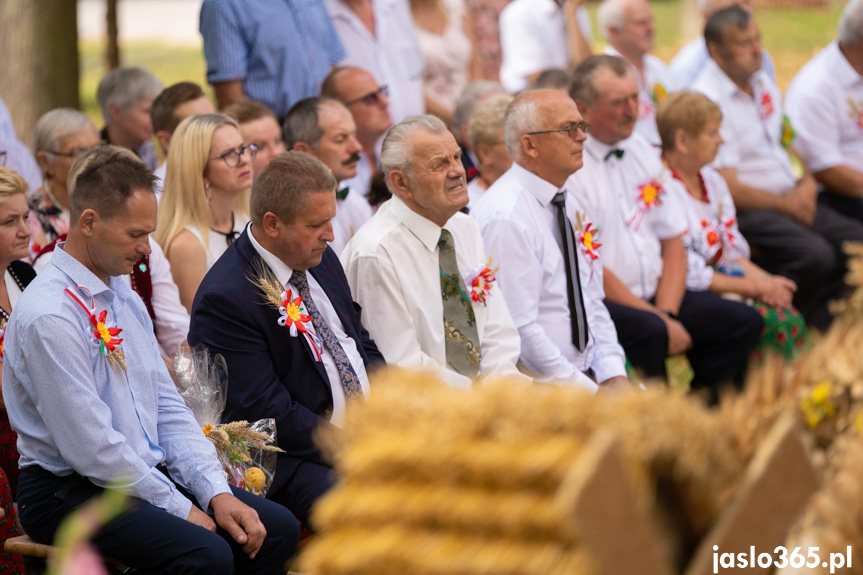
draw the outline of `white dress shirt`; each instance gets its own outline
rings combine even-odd
[[[777,85],[761,69],[749,79],[755,96],[750,96],[741,90],[711,58],[693,84],[691,89],[704,93],[720,107],[723,116],[720,132],[724,141],[712,166],[717,169],[735,168],[740,183],[777,195],[784,195],[796,184],[789,155],[781,143],[783,124],[782,95]]]
[[[164,186],[164,181],[166,176],[167,162],[165,159],[154,171],[154,175],[156,176],[156,180],[153,186],[155,194],[156,194],[157,204],[160,202]]]
[[[397,0],[374,0],[375,33],[374,37],[353,11],[340,0],[324,0],[347,55],[338,65],[356,67],[368,71],[380,85],[389,87],[389,113],[395,125],[408,117],[425,113],[425,106],[422,79],[424,64],[416,37],[413,19],[408,2]]]
[[[787,110],[797,134],[795,148],[814,173],[834,167],[844,165],[863,173],[863,76],[857,73],[839,49],[838,44],[833,42],[822,50],[800,70],[789,86],[786,97]]]
[[[346,332],[340,319],[324,290],[311,273],[306,273],[311,298],[332,332],[337,338],[360,382],[364,396],[369,395],[369,381],[363,360],[356,343]],[[335,361],[327,348],[323,346],[321,357],[330,384],[333,400],[333,410],[330,422],[334,425],[341,427],[344,423],[345,405],[345,393]],[[289,281],[294,271],[277,257],[259,244],[250,225],[248,236],[254,248],[282,285],[293,290],[293,297],[299,297],[299,289]],[[307,322],[306,329],[317,336],[312,322]]]
[[[590,137],[585,143],[584,166],[567,180],[567,189],[578,198],[600,229],[604,265],[637,297],[648,300],[654,297],[663,268],[660,240],[681,236],[686,228],[678,207],[664,194],[659,194],[660,204],[648,209],[640,199],[643,187],[653,183],[664,187],[670,178],[670,172],[664,168],[654,148],[637,133],[612,147]],[[612,148],[624,150],[624,156],[619,159],[614,156],[604,159]]]
[[[352,238],[356,231],[370,219],[374,212],[368,200],[367,195],[369,191],[372,174],[371,166],[365,154],[361,152],[359,161],[357,165],[357,173],[355,177],[339,183],[337,190],[348,189],[348,195],[342,200],[337,200],[337,212],[335,217],[332,221],[333,227],[334,239],[330,244],[336,255],[340,255],[348,241]]]
[[[179,290],[173,279],[170,263],[165,256],[159,244],[151,238],[150,243],[151,251],[149,262],[152,291],[151,303],[156,316],[155,325],[156,337],[163,352],[170,357],[174,356],[182,343],[187,338],[190,324],[190,316],[180,301]],[[54,252],[47,252],[39,257],[33,265],[38,275],[50,262]],[[131,290],[131,274],[125,274],[119,277]]]
[[[487,190],[487,188],[483,188],[480,183],[481,179],[482,178],[478,177],[470,181],[467,186],[469,198],[468,208],[471,210],[475,207],[477,203],[483,196]]]
[[[656,124],[656,106],[670,93],[671,79],[668,67],[662,60],[647,53],[643,58],[642,66],[644,73],[643,78],[633,64],[632,69],[639,86],[639,116],[634,130],[640,134],[652,144],[657,147],[657,153],[661,143]],[[623,58],[621,54],[609,44],[605,48],[605,53]]]
[[[350,241],[341,258],[353,293],[362,307],[362,321],[389,364],[430,371],[452,387],[470,389],[473,380],[447,367],[438,245],[442,228],[413,211],[396,196],[382,205],[373,218]],[[499,289],[494,283],[486,305],[473,303],[481,354],[479,378],[516,377],[529,380],[516,369],[520,347],[519,336]],[[457,213],[446,224],[454,239],[458,268],[463,277],[484,268],[488,261],[477,223],[465,214]]]
[[[685,218],[687,229],[683,237],[687,253],[687,274],[686,285],[687,289],[698,291],[708,291],[714,275],[714,269],[731,264],[739,259],[750,259],[750,249],[746,240],[739,231],[736,221],[736,209],[725,179],[716,171],[709,167],[704,167],[700,172],[706,193],[706,201],[697,200],[688,191],[682,182],[674,178],[669,179],[666,192],[678,203]]]
[[[514,163],[510,169],[490,187],[471,212],[480,223],[487,248],[502,268],[496,274],[522,340],[521,365],[542,380],[565,382],[594,392],[598,387],[584,372],[592,369],[600,382],[613,377],[626,375],[624,353],[618,342],[616,330],[604,304],[603,273],[601,259],[594,260],[584,251],[580,239],[578,255],[579,275],[588,326],[588,344],[580,353],[573,343],[566,274],[556,208],[550,201],[561,190]],[[583,213],[578,199],[571,192],[565,201],[570,222],[578,222]],[[600,256],[605,248],[605,237],[601,231],[597,241],[604,245],[595,252]],[[584,227],[591,222],[590,217],[581,217]],[[580,233],[576,225],[577,239]]]
[[[514,0],[508,4],[500,14],[499,23],[502,60],[500,75],[501,82],[507,91],[516,93],[528,88],[528,76],[553,68],[567,70],[571,69],[565,22],[562,10],[555,0]],[[577,16],[579,29],[589,46],[592,40],[591,22],[586,8],[582,5],[577,8]]]
[[[689,88],[710,58],[705,39],[702,35],[679,50],[668,66],[671,79],[671,91],[678,91]],[[776,77],[774,64],[772,58],[766,49],[762,49],[762,69],[775,81]]]

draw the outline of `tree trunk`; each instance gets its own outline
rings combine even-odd
[[[0,5],[0,53],[4,62],[0,66],[0,93],[10,111],[19,140],[31,145],[35,123],[42,114],[57,107],[79,108],[79,75],[77,21],[77,2],[70,0],[1,0]]]
[[[118,27],[117,4],[117,0],[107,0],[107,9],[106,13],[107,25],[107,50],[106,55],[108,71],[114,70],[120,66],[120,58],[118,40]]]

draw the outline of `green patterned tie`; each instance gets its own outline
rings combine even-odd
[[[456,261],[455,247],[452,235],[448,230],[442,229],[438,245],[444,320],[446,358],[448,366],[458,373],[474,379],[479,375],[481,355],[475,315]]]

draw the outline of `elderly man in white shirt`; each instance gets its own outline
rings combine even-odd
[[[845,261],[842,245],[848,241],[863,241],[863,224],[817,201],[817,185],[805,163],[797,157],[789,132],[784,126],[781,93],[776,85],[761,69],[760,31],[751,14],[737,6],[732,6],[712,14],[705,28],[705,38],[712,58],[693,85],[694,90],[702,92],[719,105],[723,116],[720,132],[724,142],[713,164],[726,180],[737,208],[739,228],[753,248],[753,261],[771,273],[788,277],[799,285],[793,302],[809,324],[824,330],[832,319],[826,304],[829,300],[842,296]]]
[[[331,98],[321,96],[301,100],[291,108],[285,118],[284,127],[285,142],[288,149],[306,152],[321,160],[332,172],[339,184],[336,194],[337,202],[336,216],[332,221],[334,239],[329,244],[338,256],[352,236],[372,215],[372,210],[363,191],[351,188],[344,183],[356,177],[362,148],[357,138],[357,127],[349,110],[340,102]]]
[[[524,92],[511,103],[504,119],[507,149],[513,160],[513,166],[489,188],[471,213],[479,220],[489,252],[499,261],[498,279],[522,339],[521,365],[540,380],[578,386],[592,391],[601,388],[627,388],[625,356],[613,324],[603,303],[601,252],[589,216],[585,216],[577,198],[565,184],[567,177],[582,166],[582,149],[588,127],[570,98],[554,89]]]
[[[845,7],[840,18],[837,40],[830,44],[801,69],[788,88],[786,99],[787,110],[797,134],[796,148],[813,172],[816,179],[824,188],[818,199],[834,208],[863,221],[863,122],[863,0],[851,0]]]
[[[402,0],[324,0],[347,55],[338,65],[356,67],[367,70],[379,84],[388,87],[390,98],[390,113],[396,123],[408,117],[425,113],[426,107],[422,81],[424,62],[417,40],[409,3]]]
[[[710,59],[704,37],[701,35],[679,50],[668,66],[671,79],[671,91],[678,91],[689,88]],[[698,7],[705,21],[714,13],[731,5],[737,5],[748,11],[752,11],[752,0],[698,0]],[[776,77],[774,63],[768,51],[762,47],[763,70],[775,81]]]
[[[381,158],[386,184],[393,195],[347,245],[341,258],[352,292],[362,307],[362,320],[389,365],[430,371],[452,387],[470,389],[475,381],[508,376],[530,382],[516,368],[520,347],[519,337],[494,278],[494,264],[489,264],[476,221],[459,211],[469,202],[459,146],[443,122],[435,116],[427,115],[411,118],[392,128],[384,141]]]
[[[742,385],[749,354],[757,343],[763,324],[760,314],[744,304],[723,299],[711,292],[686,290],[686,256],[681,236],[685,230],[685,220],[678,207],[665,197],[664,188],[670,177],[652,146],[633,130],[637,119],[638,87],[629,64],[621,58],[603,55],[590,58],[576,68],[570,94],[584,117],[591,125],[591,135],[585,145],[584,168],[569,178],[567,188],[581,200],[601,234],[606,304],[617,328],[621,343],[632,363],[650,376],[665,376],[664,357],[686,352],[694,372],[692,389],[707,388],[710,402],[717,400],[719,387],[729,382]]]
[[[591,54],[590,44],[592,39],[590,18],[582,0],[514,0],[507,5],[501,13],[499,21],[502,60],[500,76],[501,82],[508,92],[515,93],[529,88],[542,72],[551,69],[563,69],[567,70]]]
[[[632,65],[634,74],[639,85],[639,115],[635,130],[658,149],[661,143],[656,125],[656,107],[670,92],[671,78],[667,65],[663,61],[648,53],[655,48],[654,38],[655,30],[653,13],[649,3],[645,0],[603,0],[598,9],[598,18],[600,29],[608,42],[604,53],[622,57]]]

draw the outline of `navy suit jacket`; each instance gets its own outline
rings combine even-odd
[[[228,372],[227,406],[222,421],[276,419],[278,446],[287,453],[278,455],[275,478],[269,493],[273,494],[289,481],[302,461],[329,466],[312,440],[316,427],[330,425],[326,416],[332,409],[333,401],[330,383],[322,362],[316,362],[304,337],[291,337],[288,328],[278,326],[279,310],[264,304],[261,293],[250,281],[256,265],[265,265],[249,239],[249,226],[207,272],[198,290],[193,304],[188,341],[190,345],[205,344],[212,354],[221,353],[227,362]],[[360,322],[360,306],[354,302],[342,267],[335,253],[328,246],[320,264],[308,270],[325,291],[349,336],[353,338],[368,370],[385,363],[383,357]]]

